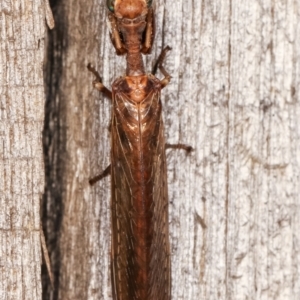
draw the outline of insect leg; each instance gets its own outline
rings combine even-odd
[[[96,78],[93,82],[93,84],[94,88],[95,88],[101,92],[111,100],[112,98],[112,92],[103,85],[102,80],[102,79],[99,74],[91,64],[88,64],[87,66],[88,70],[94,74]]]
[[[187,154],[188,154],[194,150],[191,146],[184,144],[179,143],[177,144],[170,144],[166,143],[165,145],[165,149],[180,149],[185,150]]]
[[[145,38],[144,42],[142,46],[141,52],[144,54],[149,54],[151,51],[153,41],[154,33],[154,21],[153,10],[151,7],[148,12],[147,17],[146,23],[147,23],[146,27]]]
[[[110,34],[111,40],[113,45],[116,50],[117,55],[122,55],[126,53],[127,51],[120,35],[120,33],[118,27],[118,23],[117,18],[113,15],[115,14],[109,14],[108,16],[110,23],[110,28],[111,32]]]
[[[94,184],[102,179],[107,176],[111,174],[111,165],[109,165],[102,173],[90,179],[89,178],[89,183],[90,185],[94,185]]]
[[[171,50],[172,48],[168,46],[166,46],[162,51],[156,63],[153,68],[152,73],[154,76],[156,72],[158,68],[160,68],[159,69],[165,77],[161,80],[162,88],[163,88],[170,82],[171,78],[170,74],[166,71],[162,64],[166,56],[167,52]]]

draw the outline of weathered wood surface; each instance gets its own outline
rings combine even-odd
[[[149,72],[163,45],[170,45],[173,49],[166,61],[166,68],[173,76],[171,83],[163,92],[166,139],[169,143],[188,143],[196,149],[188,158],[182,151],[168,151],[168,171],[172,260],[172,299],[196,300],[235,299],[268,299],[295,300],[300,298],[299,186],[300,154],[299,132],[300,12],[298,1],[255,1],[248,4],[237,1],[189,1],[157,0],[156,5],[156,40],[152,54],[146,59]],[[45,299],[70,299],[111,299],[110,264],[110,178],[105,179],[92,188],[88,184],[88,178],[98,173],[109,164],[110,144],[109,140],[110,102],[91,87],[93,76],[85,69],[88,62],[95,65],[108,87],[116,77],[125,74],[125,58],[116,57],[110,41],[106,17],[105,1],[66,0],[55,3],[54,9],[57,27],[50,37],[48,52],[47,110],[45,130],[47,185],[44,209],[44,218],[56,279],[55,292],[49,292],[45,286]]]
[[[45,98],[44,93],[43,66],[45,50],[44,44],[46,31],[44,1],[21,1],[17,0],[11,1],[0,0],[0,299],[11,300],[38,300],[42,298],[41,274],[40,215],[40,203],[44,188],[44,173],[42,137]]]

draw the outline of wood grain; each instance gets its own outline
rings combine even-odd
[[[235,1],[185,1],[157,0],[156,5],[156,38],[152,53],[146,60],[146,70],[151,70],[152,64],[164,46],[169,45],[174,49],[168,56],[165,65],[173,78],[163,94],[166,141],[170,143],[185,143],[195,147],[195,152],[188,158],[183,152],[167,150],[171,252],[172,258],[172,299],[194,300],[199,299],[281,299],[300,299],[300,242],[297,234],[300,220],[299,199],[299,100],[300,44],[299,34],[300,8],[297,1],[255,1],[248,4]],[[52,39],[51,58],[47,62],[55,66],[52,70],[59,80],[47,81],[53,92],[49,98],[53,125],[51,146],[58,160],[49,173],[55,184],[56,193],[48,194],[48,216],[57,214],[57,203],[61,203],[61,227],[55,250],[60,256],[57,299],[112,299],[109,264],[110,263],[110,179],[106,178],[93,189],[88,186],[88,178],[109,166],[109,139],[110,103],[91,88],[92,75],[85,69],[88,62],[92,63],[100,73],[106,86],[110,86],[113,80],[125,73],[125,60],[115,55],[109,37],[106,16],[105,2],[68,0],[55,4],[56,31]],[[53,154],[49,153],[49,162]]]
[[[26,5],[21,1],[0,1],[0,125],[0,299],[13,300],[17,299],[40,300],[42,296],[40,269],[42,259],[40,246],[40,203],[44,187],[44,168],[43,159],[42,136],[44,117],[44,95],[43,66],[45,50],[44,44],[46,31],[44,3],[40,1],[27,1]]]

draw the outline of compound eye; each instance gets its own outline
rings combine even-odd
[[[147,3],[148,8],[151,7],[153,0],[148,0],[146,1]]]
[[[114,12],[114,2],[116,1],[112,0],[107,0],[107,5],[108,9],[112,12]]]

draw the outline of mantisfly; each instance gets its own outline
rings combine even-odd
[[[161,81],[152,74],[145,74],[142,54],[150,54],[154,37],[154,18],[151,0],[107,0],[111,30],[111,40],[118,55],[126,55],[127,66],[126,75],[114,81],[111,91],[104,86],[98,72],[89,64],[88,69],[97,77],[92,85],[112,100],[111,146],[111,164],[102,174],[91,179],[89,184],[93,184],[105,176],[111,174],[111,200],[112,228],[111,265],[113,300],[171,300],[171,275],[168,218],[168,200],[166,159],[165,148],[182,148],[188,151],[193,149],[182,144],[176,145],[166,145],[164,135],[162,116],[162,106],[160,98],[161,91],[169,82],[171,77],[164,68],[162,64],[169,47],[164,48],[158,60],[157,65],[164,77]]]

